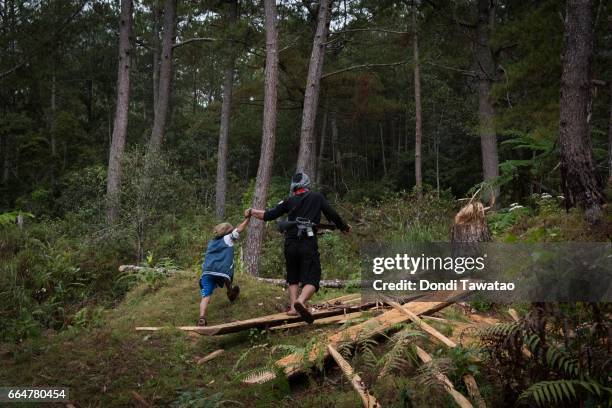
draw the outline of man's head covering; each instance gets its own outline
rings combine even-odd
[[[297,190],[301,188],[306,188],[310,186],[310,179],[307,174],[303,173],[297,173],[292,177],[290,189],[290,193],[292,193]]]
[[[213,228],[213,233],[215,237],[221,237],[226,235],[232,232],[233,228],[233,226],[229,223],[225,222],[217,225]]]

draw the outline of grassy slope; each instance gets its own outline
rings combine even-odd
[[[135,392],[146,401],[160,406],[167,405],[177,398],[177,391],[203,389],[208,396],[221,391],[225,399],[244,400],[246,395],[265,406],[273,401],[280,402],[289,391],[285,384],[273,383],[266,386],[247,387],[240,384],[238,374],[260,366],[268,358],[259,352],[248,356],[236,373],[232,367],[243,353],[255,344],[268,344],[267,351],[273,344],[288,344],[305,345],[311,337],[321,333],[323,329],[301,328],[271,333],[256,330],[216,337],[204,337],[171,330],[153,333],[135,332],[133,327],[141,325],[193,325],[198,315],[197,306],[199,299],[195,273],[174,276],[160,289],[150,294],[143,288],[136,288],[117,309],[107,311],[101,320],[92,324],[97,327],[72,329],[13,347],[3,353],[0,383],[26,385],[64,385],[70,387],[73,399],[80,406],[122,406],[133,403],[139,398]],[[258,283],[241,275],[237,280],[243,291],[236,304],[230,304],[222,291],[217,292],[211,303],[209,319],[211,324],[275,313],[286,307],[285,293],[281,287]],[[226,351],[222,356],[201,366],[196,365],[193,360],[222,347]],[[339,291],[321,290],[314,301],[338,296]]]

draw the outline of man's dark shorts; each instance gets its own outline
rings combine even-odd
[[[321,268],[317,240],[316,238],[305,238],[301,239],[285,239],[284,251],[286,263],[287,277],[287,283],[291,285],[299,283],[302,287],[306,284],[312,284],[318,292],[321,275]]]

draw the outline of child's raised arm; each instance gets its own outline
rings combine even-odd
[[[239,234],[243,232],[246,228],[249,222],[251,216],[250,211],[245,211],[245,218],[236,228]]]

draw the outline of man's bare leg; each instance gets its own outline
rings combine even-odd
[[[306,306],[306,304],[314,294],[316,292],[316,288],[315,286],[310,284],[306,284],[302,289],[301,293],[296,301],[301,304],[305,306]]]
[[[312,324],[314,319],[311,313],[306,306],[306,304],[308,301],[316,291],[316,287],[310,284],[306,284],[302,289],[300,295],[296,301],[293,306],[300,315],[307,323]]]
[[[295,303],[298,297],[299,289],[299,285],[297,284],[292,284],[288,286],[289,297],[290,299],[290,308],[288,312],[286,312],[290,315],[295,315],[299,314],[295,311],[294,304]]]

